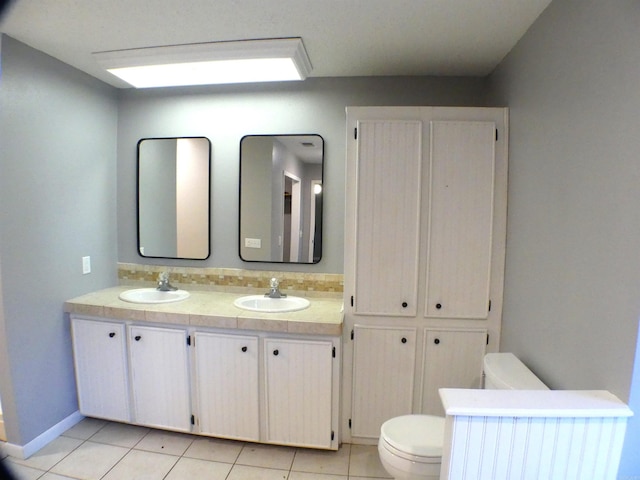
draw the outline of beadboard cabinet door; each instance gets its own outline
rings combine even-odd
[[[333,363],[338,361],[333,352],[333,343],[329,341],[322,341],[273,338],[265,338],[264,343],[266,432],[266,442],[271,443],[330,449],[335,439],[333,428]]]
[[[362,315],[415,316],[417,309],[418,260],[419,250],[422,155],[422,121],[366,120],[357,123],[357,140],[358,160],[356,169],[355,216],[355,238],[353,244],[355,251],[355,283],[354,313]]]
[[[197,392],[198,413],[200,433],[239,440],[260,441],[259,406],[259,338],[255,336],[197,332],[195,336],[195,381]]]
[[[393,417],[412,413],[416,342],[416,329],[356,325],[354,329],[353,380],[351,418],[351,434],[356,437],[369,438],[377,438],[383,422]]]
[[[154,427],[183,431],[191,431],[191,413],[189,368],[186,331],[181,329],[163,328],[140,326],[129,326],[130,358],[134,411],[134,422]]]
[[[78,318],[72,318],[71,322],[75,368],[79,406],[80,411],[83,415],[111,420],[126,422],[130,421],[130,415],[125,327],[122,323],[96,321]]]
[[[495,122],[461,121],[435,121],[430,123],[430,173],[429,177],[430,207],[428,212],[427,265],[425,315],[430,317],[486,319],[489,311],[489,295],[491,274],[495,162],[496,126]]]
[[[487,333],[486,329],[453,330],[441,329],[426,329],[424,337],[424,354],[423,363],[424,367],[422,385],[422,404],[421,413],[444,416],[445,414],[439,394],[439,388],[461,388],[470,389],[482,387],[483,359],[486,351]]]

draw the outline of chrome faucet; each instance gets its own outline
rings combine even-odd
[[[157,290],[160,291],[173,291],[177,290],[177,287],[172,286],[169,281],[169,276],[168,272],[164,271],[166,272],[161,272],[158,277],[158,283]]]
[[[270,281],[270,291],[264,295],[266,296],[264,297],[275,298],[284,298],[288,295],[282,294],[279,289],[279,282],[274,276]]]

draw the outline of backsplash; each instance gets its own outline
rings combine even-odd
[[[342,298],[344,284],[342,274],[335,274],[250,270],[225,268],[172,267],[126,263],[118,263],[118,277],[120,285],[147,285],[155,284],[159,273],[166,270],[169,274],[171,283],[178,287],[186,289],[190,287],[200,290],[212,290],[242,293],[258,293],[268,290],[270,279],[275,276],[280,282],[280,289],[284,292],[300,295]]]

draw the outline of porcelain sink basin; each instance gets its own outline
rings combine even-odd
[[[251,295],[238,298],[234,301],[234,305],[239,308],[251,311],[270,313],[287,312],[299,311],[307,308],[310,304],[309,300],[300,297],[290,296],[282,298],[270,298],[263,295]]]
[[[121,300],[133,303],[150,304],[157,304],[175,302],[181,301],[187,299],[190,295],[186,290],[164,291],[160,291],[155,288],[141,288],[139,289],[134,289],[123,292],[118,296]]]

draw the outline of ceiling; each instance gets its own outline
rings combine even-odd
[[[490,74],[552,0],[90,0],[15,0],[0,22],[0,31],[112,85],[123,88],[126,84],[99,68],[90,53],[112,50],[193,43],[262,38],[302,37],[313,67],[310,77],[379,76],[409,75],[484,76]]]

